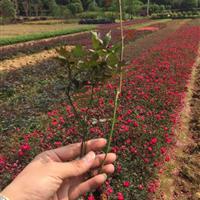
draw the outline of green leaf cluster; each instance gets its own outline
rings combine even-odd
[[[81,46],[77,46],[70,51],[67,50],[63,47],[57,50],[59,54],[59,59],[63,65],[65,65],[67,69],[68,83],[68,92],[74,90],[80,89],[86,85],[90,85],[94,87],[95,85],[102,84],[108,79],[112,77],[114,74],[118,73],[123,63],[120,60],[120,44],[111,45],[111,32],[107,33],[103,38],[96,32],[92,32],[92,48],[88,50]]]

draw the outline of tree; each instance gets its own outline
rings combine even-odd
[[[16,14],[17,16],[19,12],[19,5],[18,0],[13,0],[14,5]]]
[[[41,14],[42,7],[43,5],[41,0],[32,0],[31,3],[32,6],[34,10],[35,15],[38,16],[39,16],[39,11]]]
[[[182,8],[187,9],[197,8],[198,6],[198,0],[183,0],[183,1],[181,5]]]
[[[52,16],[59,16],[59,6],[57,4],[55,0],[49,0],[49,5],[48,3],[49,10],[49,14]]]
[[[150,0],[148,0],[147,3],[147,16],[149,16],[150,4]]]
[[[98,6],[95,0],[94,0],[89,4],[88,9],[90,11],[94,11],[98,9]]]
[[[68,6],[69,9],[72,13],[74,15],[78,13],[84,12],[83,11],[83,6],[81,1],[79,0],[72,0],[72,1]]]
[[[22,2],[23,8],[26,16],[29,16],[30,10],[30,0],[25,0],[23,1]]]
[[[84,10],[88,10],[88,8],[90,4],[93,0],[81,0],[82,4]],[[103,1],[104,0],[102,0],[102,1]]]
[[[129,14],[131,18],[139,13],[140,10],[143,4],[141,1],[137,0],[126,0],[125,3],[126,7],[125,5],[125,9],[126,13],[127,13]]]
[[[9,0],[2,0],[0,3],[0,10],[1,8],[0,12],[3,17],[4,18],[11,19],[15,18],[16,13],[14,3]]]

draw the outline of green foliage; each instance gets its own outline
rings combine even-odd
[[[131,17],[139,14],[140,11],[143,4],[141,1],[137,0],[126,0],[125,3],[125,12],[129,14]]]
[[[60,9],[58,5],[57,5],[55,0],[49,0],[48,7],[49,5],[49,11],[51,16],[59,16],[60,14]]]
[[[107,12],[95,11],[91,11],[89,12],[84,12],[77,15],[79,18],[84,19],[114,19],[118,18],[118,13],[114,12]]]
[[[72,15],[71,9],[70,11],[69,8],[66,6],[60,6],[60,16],[66,18],[67,19],[71,17]]]
[[[68,6],[69,9],[72,13],[74,15],[78,13],[79,13],[83,12],[83,8],[82,4],[80,0],[72,0],[70,4]]]
[[[110,41],[111,43],[111,32],[107,33],[105,37],[101,38],[96,32],[92,32],[92,49],[86,50],[81,46],[77,46],[69,52],[65,48],[61,48],[57,50],[59,54],[59,59],[66,67],[68,71],[68,83],[67,90],[69,94],[71,91],[79,89],[88,84],[94,86],[100,83],[104,83],[107,79],[112,77],[112,75],[118,72],[119,68],[122,64],[120,61],[119,55],[120,45],[115,45],[111,46]]]
[[[88,6],[88,10],[91,11],[97,11],[99,9],[97,4],[95,0],[93,0]]]
[[[192,18],[200,18],[200,13],[197,11],[183,11],[175,12],[164,10],[166,11],[164,11],[160,13],[155,13],[151,15],[151,18],[154,19],[164,19],[168,18],[177,19]]]
[[[182,5],[181,3],[182,8],[188,9],[197,8],[198,6],[198,0],[183,0]]]
[[[13,2],[9,0],[2,0],[0,3],[0,12],[3,18],[6,18],[11,19],[15,18],[16,11],[15,10]]]
[[[57,17],[69,17],[71,12],[74,15],[78,13],[92,11],[104,11],[104,12],[108,11],[117,12],[119,8],[118,0],[16,0],[0,0],[0,6],[3,2],[7,5],[5,9],[2,5],[0,10],[1,15],[12,18],[14,15],[15,11],[12,10],[16,8],[17,15],[22,16],[48,16],[46,15]],[[151,5],[150,10],[151,13],[161,13],[164,9],[170,10],[171,8],[185,10],[192,10],[200,6],[200,0],[150,0]],[[124,13],[124,18],[126,14],[130,17],[144,13],[146,6],[141,11],[141,5],[147,4],[147,0],[122,0],[122,6]],[[65,12],[62,7],[67,7],[70,11],[66,10]]]

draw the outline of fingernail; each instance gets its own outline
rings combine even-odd
[[[104,176],[105,180],[107,179],[107,174],[103,173],[105,174],[101,174]]]
[[[95,156],[96,156],[94,152],[93,153],[92,151],[88,153],[83,159],[87,164],[93,162],[95,158]]]

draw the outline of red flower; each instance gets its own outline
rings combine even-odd
[[[118,192],[117,195],[117,200],[124,200],[124,197],[122,193],[120,192]]]
[[[168,162],[170,161],[170,156],[168,154],[165,158],[165,161]]]
[[[21,145],[21,147],[20,147],[22,151],[29,151],[31,148],[29,144],[23,144],[25,145]]]
[[[148,150],[151,151],[152,151],[152,147],[148,147]]]
[[[95,200],[94,196],[92,195],[91,194],[88,198],[88,200]]]
[[[161,151],[162,154],[165,154],[167,150],[167,148],[165,147],[161,147],[160,151]]]
[[[131,153],[137,154],[137,150],[136,147],[131,147],[130,149]]]
[[[129,187],[130,186],[130,182],[128,181],[124,181],[123,184],[124,187]]]
[[[135,121],[134,120],[133,125],[134,127],[138,127],[140,125]]]
[[[138,189],[141,190],[145,189],[144,188],[143,184],[139,184],[141,185],[138,185]]]
[[[158,141],[157,138],[152,138],[150,142],[152,145],[155,145],[157,142]]]
[[[52,124],[54,126],[55,126],[59,123],[58,122],[56,119],[52,119],[51,125]]]

